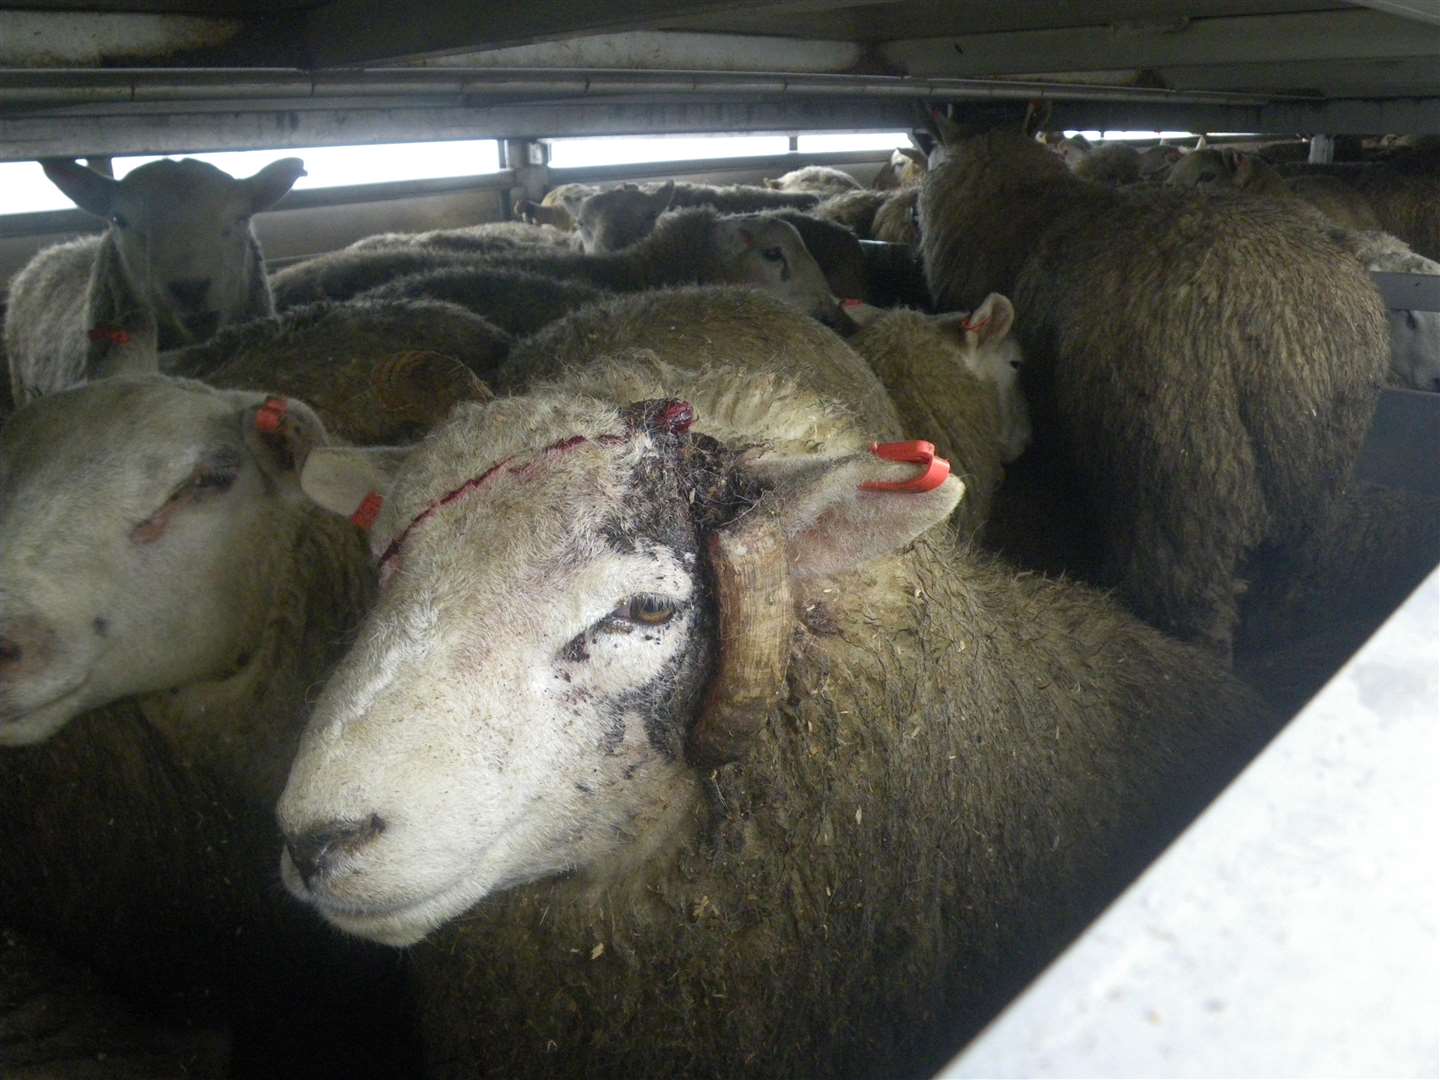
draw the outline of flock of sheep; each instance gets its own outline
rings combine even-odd
[[[0,971],[0,1065],[84,1076],[843,1076],[931,1074],[1194,815],[1440,554],[1440,506],[1350,479],[1382,385],[1440,389],[1440,325],[1384,308],[1368,270],[1440,268],[1440,164],[1427,148],[1289,183],[1259,158],[1212,150],[1140,156],[1039,141],[1019,128],[971,129],[938,114],[925,152],[897,153],[881,191],[813,166],[755,188],[679,184],[557,189],[517,221],[375,237],[268,275],[249,224],[303,173],[291,158],[240,181],[192,160],[149,164],[117,182],[70,162],[45,163],[52,180],[108,229],[40,252],[12,281],[4,336],[14,407],[0,409]]]

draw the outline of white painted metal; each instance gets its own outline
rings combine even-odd
[[[947,1080],[974,1077],[1435,1077],[1440,978],[1437,950],[1437,831],[1435,769],[1440,698],[1440,572],[1435,572],[1219,800],[1064,954],[941,1075]]]

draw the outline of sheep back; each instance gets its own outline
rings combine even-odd
[[[605,292],[582,282],[558,280],[547,276],[490,265],[453,265],[406,275],[362,293],[358,298],[368,300],[431,299],[460,305],[515,336],[527,336],[579,307],[605,298]]]

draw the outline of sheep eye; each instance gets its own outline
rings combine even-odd
[[[764,259],[771,262],[784,262],[785,259],[783,249],[778,246],[762,249],[761,254]]]
[[[629,599],[623,615],[632,621],[646,625],[660,625],[668,622],[675,616],[677,609],[676,604],[670,599],[654,594],[641,594]]]

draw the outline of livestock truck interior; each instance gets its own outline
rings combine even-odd
[[[72,1078],[1426,1076],[1437,1075],[1434,772],[1440,681],[1440,15],[1429,3],[1296,0],[1104,0],[1090,5],[921,0],[401,5],[391,0],[0,0],[0,1076]]]

